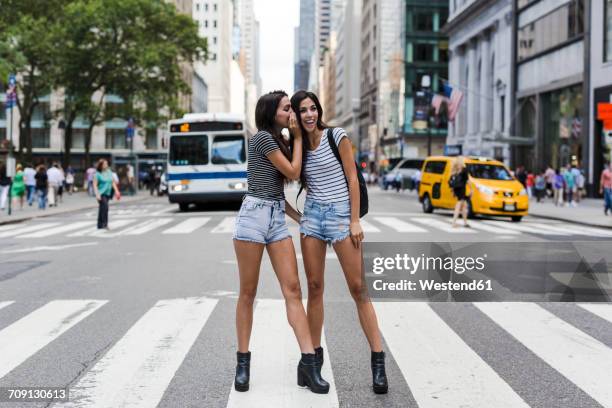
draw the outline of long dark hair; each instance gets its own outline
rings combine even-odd
[[[316,125],[319,130],[325,130],[328,126],[323,121],[323,109],[318,98],[315,93],[304,90],[299,90],[292,96],[290,100],[292,108],[296,115],[298,123],[301,129],[303,135],[302,140],[303,146],[302,169],[305,167],[307,159],[307,151],[312,150],[314,146],[312,146],[301,121],[300,109],[300,105],[303,100],[310,98],[316,106],[318,113],[317,121]],[[307,188],[307,184],[304,170],[300,172],[300,182],[303,188]]]
[[[278,130],[275,119],[278,107],[283,97],[288,97],[287,93],[281,90],[275,90],[260,97],[256,105],[255,114],[255,118],[256,126],[259,131],[266,131],[270,133],[279,145],[282,153],[286,156],[288,160],[291,160],[290,145],[287,144]]]

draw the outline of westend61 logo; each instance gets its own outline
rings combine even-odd
[[[406,271],[413,275],[420,271],[452,271],[458,274],[462,274],[467,271],[471,271],[475,270],[480,271],[484,270],[485,266],[484,261],[488,254],[485,254],[481,257],[430,257],[423,254],[418,257],[414,257],[407,254],[398,254],[394,257],[377,257],[373,259],[373,273],[378,275],[390,270]]]

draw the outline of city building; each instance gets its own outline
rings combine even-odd
[[[345,6],[338,15],[337,46],[335,52],[335,114],[332,124],[344,128],[355,146],[359,146],[359,132],[358,125],[360,105],[360,89],[361,55],[360,51],[361,37],[354,34],[360,31],[361,24],[361,16],[362,0],[347,0]]]
[[[511,147],[511,166],[523,165],[529,170],[535,171],[550,166],[557,168],[574,163],[589,173],[591,168],[589,161],[588,125],[589,97],[589,51],[588,16],[585,12],[585,0],[560,0],[556,1],[534,0],[517,0],[514,4],[514,57],[512,94],[514,99],[516,121],[510,121],[511,131],[523,143],[516,143]],[[588,185],[593,183],[593,174],[587,174]]]
[[[589,92],[590,96],[588,148],[589,153],[588,164],[588,183],[592,189],[591,193],[596,193],[599,187],[599,178],[605,164],[610,162],[611,158],[610,152],[612,148],[612,128],[604,127],[604,122],[597,119],[598,104],[612,103],[612,0],[591,1],[590,20],[590,64],[589,77],[590,81]]]
[[[308,89],[310,72],[310,64],[312,55],[314,50],[315,38],[315,33],[312,31],[315,26],[315,0],[300,0],[300,15],[299,26],[295,28],[294,36],[294,91],[301,89]]]
[[[462,154],[491,157],[509,164],[511,145],[519,149],[525,144],[524,140],[514,137],[510,130],[513,118],[512,93],[512,35],[513,31],[512,18],[512,0],[469,0],[450,2],[450,14],[444,32],[448,34],[450,55],[449,68],[449,85],[458,89],[464,94],[460,110],[454,123],[448,123],[448,136],[446,143],[453,146],[461,145]],[[438,77],[433,82],[434,87],[439,84]],[[446,55],[446,50],[440,50],[442,56]]]
[[[259,32],[259,23],[255,18],[253,0],[236,0],[237,22],[239,29],[240,40],[239,45],[239,63],[244,79],[245,96],[244,94],[245,106],[243,114],[245,114],[248,126],[252,129],[255,129],[255,110],[257,99],[262,94],[261,86],[260,65]]]
[[[371,169],[376,168],[380,165],[379,161],[384,159],[383,152],[383,145],[393,143],[386,139],[397,141],[397,132],[400,126],[400,90],[403,73],[402,65],[403,53],[402,25],[405,13],[402,0],[363,0],[361,16],[361,79],[360,83],[361,95],[359,143],[358,148],[360,160],[369,161]]]
[[[207,39],[209,56],[202,70],[208,86],[208,112],[230,112],[231,99],[227,96],[231,95],[231,64],[233,60],[234,38],[234,1],[202,0],[193,0],[193,17],[198,23],[200,36]]]

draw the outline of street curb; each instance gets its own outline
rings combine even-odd
[[[598,228],[612,229],[612,226],[608,226],[596,224],[580,221],[570,220],[566,218],[552,216],[535,214],[529,213],[528,216],[533,217],[545,219],[556,220],[581,225]]]
[[[90,205],[85,205],[81,207],[67,209],[63,210],[59,210],[51,213],[46,212],[18,219],[0,220],[0,226],[5,225],[23,222],[37,218],[42,218],[69,213],[70,212],[79,211],[87,209],[92,209],[98,207],[98,203],[93,203]],[[115,206],[124,203],[129,203],[142,201],[148,198],[150,196],[144,196],[117,203],[116,201],[111,203],[111,206]]]

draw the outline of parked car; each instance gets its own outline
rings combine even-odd
[[[411,190],[415,188],[414,181],[414,177],[421,168],[424,162],[424,159],[413,158],[415,159],[404,159],[397,163],[397,165],[388,173],[384,176],[382,188],[386,190],[390,187],[398,189],[405,189],[407,188]]]

